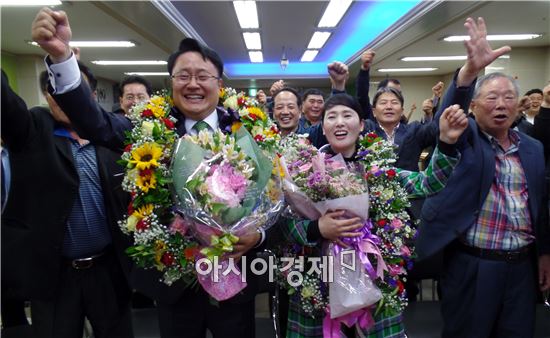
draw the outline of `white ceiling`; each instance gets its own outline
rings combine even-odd
[[[449,35],[466,34],[462,24],[467,16],[483,16],[487,21],[489,33],[542,33],[543,37],[528,41],[508,43],[513,47],[529,47],[550,46],[550,1],[431,1],[420,4],[415,11],[367,45],[357,47],[358,52],[371,47],[377,51],[372,76],[386,76],[375,70],[381,68],[417,67],[439,67],[436,72],[420,74],[394,73],[389,76],[433,75],[448,74],[460,65],[462,61],[420,62],[405,62],[398,60],[404,56],[453,55],[464,55],[462,44],[445,42],[440,39]],[[65,1],[58,8],[68,13],[73,33],[73,40],[131,40],[138,43],[138,47],[122,49],[82,49],[82,60],[87,63],[93,60],[135,60],[139,59],[166,60],[182,38],[189,35],[189,27],[183,27],[185,34],[161,13],[153,3],[144,1]],[[302,52],[304,41],[308,41],[326,5],[324,1],[259,1],[258,8],[262,37],[264,60],[279,60],[284,45],[291,63],[298,62]],[[224,60],[229,61],[247,59],[247,54],[232,4],[228,1],[172,1],[172,5],[193,28],[198,37],[217,50]],[[26,43],[30,38],[31,23],[39,8],[35,7],[27,8],[1,7],[1,51],[17,55],[41,55],[41,50]],[[98,76],[119,82],[126,71],[165,71],[165,66],[103,66],[91,65],[93,72]],[[236,87],[267,87],[278,78],[268,79],[225,80],[227,84]],[[299,87],[321,87],[327,84],[326,79],[288,80],[291,85]],[[354,75],[358,68],[357,57],[348,60]],[[156,87],[163,87],[165,78],[151,77]]]

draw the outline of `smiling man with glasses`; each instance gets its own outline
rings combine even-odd
[[[212,305],[208,295],[202,288],[186,287],[182,281],[176,282],[169,286],[161,282],[161,274],[153,269],[146,270],[135,267],[129,281],[135,289],[156,300],[160,327],[161,337],[182,337],[201,338],[206,336],[206,329],[210,330],[214,337],[233,338],[250,338],[255,336],[254,305],[257,282],[251,272],[247,273],[247,287],[238,295],[229,300]],[[124,116],[103,111],[90,97],[88,85],[80,78],[75,58],[65,41],[70,41],[72,35],[67,15],[63,12],[44,8],[37,15],[32,26],[32,38],[49,54],[46,61],[54,98],[70,118],[79,134],[95,143],[119,150],[124,147],[125,132],[131,130],[133,124]],[[216,52],[193,39],[188,38],[181,41],[179,48],[168,58],[168,71],[171,76],[172,93],[174,104],[172,115],[177,119],[176,128],[179,135],[196,133],[197,126],[207,124],[209,130],[229,130],[235,119],[224,110],[217,107],[220,90],[222,86],[223,62]],[[258,233],[240,237],[231,256],[238,259],[253,248],[261,244],[264,236]]]

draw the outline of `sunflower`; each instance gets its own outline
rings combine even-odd
[[[133,212],[132,216],[135,216],[138,220],[138,221],[146,217],[151,215],[153,212],[154,206],[151,204],[147,204],[145,205],[140,207],[136,210]]]
[[[153,171],[150,169],[141,170],[136,180],[136,185],[145,193],[146,193],[150,190],[148,189],[152,189],[156,188],[156,183],[157,181]]]
[[[249,115],[254,115],[260,119],[260,120],[264,121],[266,120],[266,116],[264,112],[259,108],[255,107],[249,107],[248,109]]]
[[[128,162],[134,164],[140,170],[148,169],[152,167],[158,167],[159,165],[158,161],[162,155],[162,148],[158,144],[154,143],[145,143],[131,152],[131,158]]]

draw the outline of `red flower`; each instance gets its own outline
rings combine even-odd
[[[262,142],[264,139],[262,135],[259,134],[255,136],[254,139],[256,142]]]
[[[128,144],[124,149],[124,152],[130,152],[132,147],[132,144]]]
[[[404,289],[404,283],[403,285],[402,281],[398,280],[397,282],[397,286],[399,291],[398,291],[400,294],[403,293]]]
[[[376,138],[379,136],[375,133],[371,132],[366,135],[370,138]]]
[[[131,203],[133,202],[129,203],[127,210],[128,215],[130,215],[134,212],[133,203]]]
[[[251,113],[247,116],[253,121],[256,121],[258,118],[255,114]]]
[[[136,225],[136,229],[141,231],[146,230],[149,226],[142,218]]]
[[[175,127],[174,124],[171,120],[167,118],[163,118],[163,121],[167,128],[172,129],[176,128]]]
[[[388,222],[384,219],[381,219],[377,222],[380,227],[382,227],[386,225],[387,223]]]
[[[244,98],[245,97],[239,97],[237,101],[237,103],[239,106],[243,106],[246,102]]]
[[[390,170],[386,171],[386,174],[390,179],[395,177],[396,175],[396,171],[393,169],[388,169]]]
[[[175,260],[173,254],[169,253],[170,252],[166,252],[162,255],[161,260],[161,261],[164,265],[169,266],[173,265]]]
[[[147,109],[143,111],[141,115],[143,116],[141,117],[150,117],[154,116],[153,112],[149,109]]]
[[[198,251],[196,247],[188,247],[184,249],[184,257],[188,260],[192,260],[196,255],[196,254]]]

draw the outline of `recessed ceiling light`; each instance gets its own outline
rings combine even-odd
[[[319,51],[317,50],[306,50],[302,56],[301,58],[301,62],[310,62],[314,60],[317,55]]]
[[[137,44],[131,41],[70,41],[69,44],[72,47],[133,47]],[[28,43],[35,46],[39,46],[37,42],[32,41],[28,41]]]
[[[169,73],[167,72],[126,72],[123,74],[127,75],[131,75],[146,76],[169,76]]]
[[[53,6],[57,6],[62,4],[60,0],[0,0],[0,6]]]
[[[263,53],[260,51],[249,51],[249,53],[250,61],[254,63],[259,63],[263,62]]]
[[[319,23],[318,27],[336,27],[343,16],[351,4],[353,0],[331,0],[327,6]]]
[[[260,33],[256,32],[243,32],[243,37],[245,41],[246,47],[249,50],[258,50],[262,49]]]
[[[394,68],[382,69],[378,69],[379,72],[386,72],[384,73],[391,72],[420,72],[433,71],[439,69],[437,68],[433,68],[427,67],[425,68]]]
[[[332,32],[324,32],[316,31],[312,36],[307,48],[310,49],[318,49],[322,48],[330,36]]]
[[[487,35],[487,41],[495,41],[516,40],[528,40],[537,38],[543,35],[540,34],[505,34],[501,35]],[[469,40],[469,36],[465,35],[459,36],[452,36],[446,37],[442,40],[449,42],[453,42]]]
[[[259,28],[259,24],[256,5],[255,1],[233,1],[233,5],[236,13],[239,24],[242,29]]]
[[[405,62],[412,61],[438,61],[459,60],[466,60],[468,56],[419,56],[417,57],[404,57],[400,59],[403,61],[407,61]]]
[[[94,60],[96,61],[91,61],[91,63],[99,65],[166,65],[167,63],[166,61],[154,60],[136,60],[130,61],[108,60]]]

